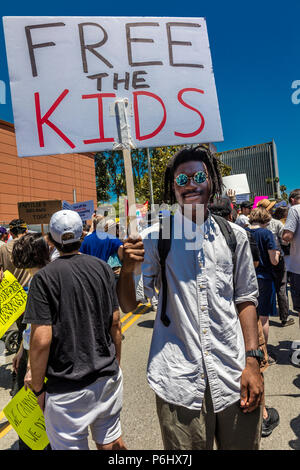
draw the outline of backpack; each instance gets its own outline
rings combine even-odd
[[[159,220],[159,228],[158,249],[160,261],[161,269],[162,293],[162,298],[161,321],[167,328],[170,324],[170,320],[166,314],[167,292],[166,265],[166,259],[171,247],[172,236],[173,220],[173,214],[169,217],[163,217],[160,213]],[[217,222],[221,231],[232,254],[233,264],[235,264],[235,260],[236,256],[235,254],[237,243],[235,235],[233,230],[230,224],[222,216],[212,215],[213,219]],[[162,235],[164,228],[164,223],[170,224],[170,237],[166,239],[163,238]]]

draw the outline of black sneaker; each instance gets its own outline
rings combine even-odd
[[[294,324],[295,322],[293,318],[288,319],[287,321],[283,321],[281,324],[282,327],[286,327]]]
[[[266,437],[270,435],[275,427],[277,427],[280,421],[278,411],[274,408],[270,408],[266,407],[267,413],[268,413],[268,417],[267,419],[263,419],[262,428],[262,437]]]

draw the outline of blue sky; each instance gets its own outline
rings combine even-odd
[[[47,16],[141,16],[206,17],[223,130],[224,142],[216,144],[219,151],[267,142],[274,139],[277,146],[280,180],[290,190],[300,186],[300,105],[292,104],[292,83],[296,80],[300,80],[300,30],[299,26],[300,8],[300,1],[279,2],[256,0],[247,3],[239,1],[197,1],[192,0],[165,2],[154,0],[148,3],[135,0],[126,3],[119,0],[107,3],[87,0],[79,7],[69,0],[59,1],[53,0],[48,8],[42,2],[28,1],[21,4],[5,2],[1,7],[1,16]],[[0,80],[6,84],[6,104],[0,104],[0,119],[13,122],[2,23],[0,29]]]

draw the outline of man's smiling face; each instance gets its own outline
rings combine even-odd
[[[190,177],[186,185],[182,187],[178,186],[175,180],[178,175],[182,173],[188,175],[186,176],[192,177],[196,172],[201,171],[207,174],[206,166],[200,161],[189,161],[179,165],[176,169],[174,173],[174,182],[173,182],[176,199],[183,211],[184,205],[188,204],[193,206],[193,214],[195,210],[196,212],[196,207],[199,203],[204,205],[204,212],[206,216],[207,210],[207,205],[209,201],[210,197],[211,189],[211,185],[209,177],[202,183],[198,184]]]

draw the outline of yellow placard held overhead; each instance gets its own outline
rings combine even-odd
[[[44,416],[41,409],[38,404],[37,399],[30,389],[25,390],[24,386],[12,399],[3,410],[4,414],[23,442],[33,450],[43,450],[49,443],[45,428],[45,423]]]
[[[19,317],[25,311],[27,296],[26,292],[14,276],[10,272],[6,270],[2,281],[0,284],[0,339],[8,329]]]

